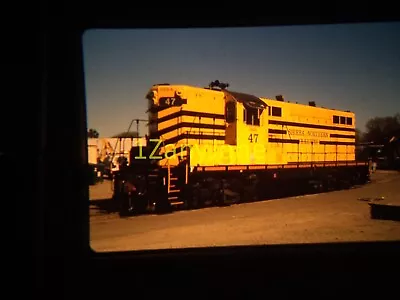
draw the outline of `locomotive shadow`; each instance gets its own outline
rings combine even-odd
[[[144,215],[164,215],[177,213],[181,211],[194,211],[206,208],[219,208],[237,205],[275,200],[277,201],[281,199],[316,194],[331,193],[339,190],[356,189],[363,187],[363,184],[357,185],[343,186],[322,191],[315,186],[311,186],[304,189],[293,188],[287,189],[280,189],[269,195],[265,195],[262,197],[258,197],[251,199],[246,199],[246,201],[242,201],[234,195],[227,197],[225,202],[217,205],[207,204],[199,207],[185,208],[179,206],[167,210],[159,211],[149,210],[151,211],[121,214],[120,209],[112,198],[102,199],[94,199],[90,200],[90,215],[99,214],[119,214],[121,218],[126,218]],[[367,184],[375,181],[371,180]]]
[[[96,199],[90,200],[90,213],[95,212],[95,211],[99,213],[105,214],[118,213],[119,209],[116,204],[111,197],[106,199]]]

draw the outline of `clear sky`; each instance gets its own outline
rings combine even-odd
[[[88,127],[97,129],[102,137],[106,137],[125,131],[133,118],[147,119],[145,112],[147,108],[146,94],[153,84],[162,83],[195,85],[202,87],[216,79],[229,83],[232,90],[272,98],[278,94],[284,94],[285,100],[306,103],[313,100],[319,106],[352,111],[356,113],[356,127],[364,130],[365,123],[370,117],[393,115],[400,110],[400,22],[394,23],[377,23],[239,28],[185,29],[89,30],[83,34],[84,61]],[[145,133],[146,127],[141,125],[141,134]]]

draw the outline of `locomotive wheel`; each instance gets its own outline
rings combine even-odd
[[[202,206],[202,202],[203,202],[201,189],[197,188],[195,188],[194,190],[193,188],[191,195],[189,204],[189,208],[194,209],[199,208]]]
[[[155,202],[155,212],[158,213],[162,214],[164,213],[168,213],[172,212],[173,208],[168,198],[168,194],[164,192],[163,197],[158,197],[158,198]]]
[[[172,211],[172,206],[169,201],[168,196],[167,190],[165,188],[161,188],[156,190],[155,196],[153,208],[154,208],[154,212],[158,214],[168,213]]]
[[[254,186],[248,185],[246,185],[242,187],[239,194],[240,195],[239,198],[238,203],[243,203],[252,202],[256,200],[256,194],[257,194]]]
[[[183,209],[193,209],[200,208],[201,206],[201,189],[197,187],[187,187],[183,192]]]
[[[224,194],[223,190],[219,189],[212,191],[212,204],[215,206],[223,206],[225,197]]]
[[[172,211],[172,208],[167,198],[166,200],[162,199],[160,199],[162,200],[157,200],[154,206],[154,209],[155,213],[159,214],[168,213]]]
[[[251,202],[258,201],[259,199],[259,197],[257,189],[257,184],[255,183],[250,186],[249,187],[247,197],[250,198],[246,201],[244,202]]]
[[[183,202],[182,209],[184,210],[191,209],[192,196],[192,192],[189,187],[185,186],[185,187],[182,191],[182,196]]]
[[[268,185],[263,182],[261,179],[259,182],[257,182],[255,189],[256,189],[255,193],[258,200],[263,200],[267,198],[268,196],[267,189]]]
[[[355,172],[355,174],[353,174],[352,179],[352,184],[355,185],[359,185],[357,184],[361,183],[361,177],[359,172]]]
[[[119,200],[120,198],[120,204],[119,215],[122,217],[126,217],[131,216],[133,215],[135,211],[134,206],[132,202],[132,197],[131,199],[130,195],[125,194],[121,194]]]

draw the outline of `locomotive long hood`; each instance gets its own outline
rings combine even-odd
[[[226,96],[230,96],[236,100],[237,101],[241,103],[246,107],[251,108],[261,109],[265,109],[267,108],[267,104],[259,98],[253,95],[242,93],[224,90],[223,91]]]

